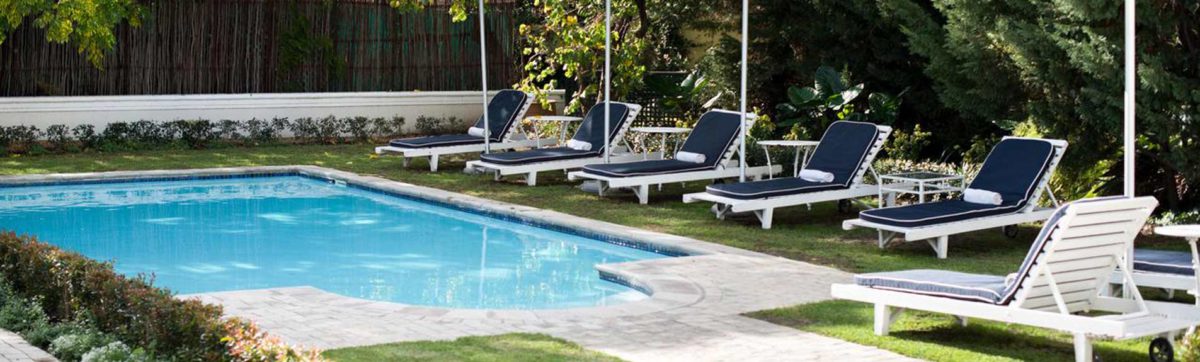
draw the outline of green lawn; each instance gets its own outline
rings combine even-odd
[[[10,174],[276,165],[316,165],[388,178],[477,196],[563,212],[599,220],[699,239],[799,260],[833,266],[853,273],[918,268],[932,268],[1003,275],[1014,271],[1037,231],[1037,225],[1023,227],[1017,239],[1006,238],[997,230],[957,236],[951,240],[949,259],[939,261],[925,243],[911,243],[879,250],[873,230],[842,231],[839,224],[853,215],[840,214],[831,203],[814,205],[811,211],[801,207],[777,210],[773,230],[761,230],[753,217],[730,221],[716,221],[706,204],[682,204],[680,194],[703,190],[703,184],[669,185],[662,191],[653,190],[650,205],[639,205],[631,194],[602,198],[580,191],[561,174],[547,173],[539,176],[539,187],[525,187],[519,178],[496,184],[489,176],[459,173],[464,159],[443,159],[441,172],[429,173],[426,162],[419,160],[406,170],[398,157],[374,157],[369,145],[341,145],[337,146],[285,146],[250,148],[224,148],[198,151],[172,150],[121,153],[17,157],[0,160],[0,174]],[[1021,359],[1031,356],[1055,358],[1071,351],[1061,335],[1050,339],[1027,329],[985,325],[964,330],[947,327],[943,319],[913,318],[898,327],[896,337],[876,338],[870,335],[870,314],[858,315],[867,307],[852,303],[829,302],[761,313],[757,317],[852,341],[875,345],[905,353],[923,353],[926,359],[956,359],[957,353],[972,353]],[[1100,353],[1115,355],[1110,359],[1120,359],[1144,348],[1145,344],[1122,343],[1103,346]],[[1141,247],[1174,248],[1182,250],[1185,243],[1149,238],[1139,241]],[[973,339],[988,343],[968,343]]]
[[[336,362],[415,361],[487,361],[491,362],[516,361],[620,361],[620,359],[600,353],[586,350],[576,344],[548,336],[537,334],[506,334],[497,336],[465,337],[450,341],[426,341],[397,343],[330,350],[324,352],[323,356]]]
[[[893,326],[889,336],[881,337],[873,335],[873,309],[870,305],[846,301],[830,301],[774,310],[751,313],[752,317],[860,344],[875,346],[915,358],[934,361],[1071,361],[1074,357],[1071,335],[1049,332],[1043,329],[970,319],[966,327],[960,326],[954,317],[922,312],[906,311]],[[1146,361],[1149,339],[1115,342],[1097,342],[1095,352],[1103,361]]]

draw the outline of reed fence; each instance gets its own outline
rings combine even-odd
[[[444,90],[467,90],[480,88],[480,67],[477,17],[455,24],[444,7],[436,6],[414,13],[401,13],[379,0],[197,0],[157,2],[151,6],[150,16],[141,27],[120,26],[117,30],[117,44],[97,69],[71,46],[47,43],[44,31],[26,23],[0,45],[0,96],[182,94]],[[489,87],[496,88],[514,84],[520,77],[519,5],[512,1],[489,1],[487,18]]]

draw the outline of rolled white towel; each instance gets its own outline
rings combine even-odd
[[[828,183],[833,182],[835,178],[834,174],[828,172],[812,169],[804,169],[800,171],[799,176],[801,179],[812,182],[824,183]]]
[[[479,137],[486,137],[485,134],[486,134],[485,129],[477,127],[472,127],[468,129],[468,134],[472,136]]]
[[[590,151],[592,147],[591,143],[585,141],[581,141],[573,139],[567,140],[567,147],[575,150],[584,151]]]
[[[963,191],[964,201],[977,204],[998,205],[1002,204],[1003,200],[1001,195],[995,192],[985,190],[968,188]]]
[[[704,154],[689,152],[677,152],[674,157],[676,160],[693,163],[702,164],[706,162],[706,157]]]

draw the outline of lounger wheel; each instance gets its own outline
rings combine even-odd
[[[1151,362],[1174,362],[1174,349],[1170,341],[1166,338],[1162,337],[1158,337],[1151,341],[1149,348],[1149,358]]]
[[[1019,228],[1013,224],[1008,226],[1004,226],[1002,229],[1003,234],[1008,238],[1013,239],[1017,237],[1019,232]]]
[[[852,204],[850,200],[839,200],[837,204],[838,211],[842,213],[850,213],[852,210]]]

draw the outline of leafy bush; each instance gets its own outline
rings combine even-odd
[[[225,119],[220,121],[215,125],[214,132],[214,138],[218,140],[225,140],[230,142],[239,143],[244,139],[243,135],[239,131],[241,128],[239,122],[233,120]]]
[[[213,124],[207,120],[178,120],[169,123],[177,130],[180,140],[187,146],[193,149],[201,149],[206,148],[215,137]]]
[[[376,137],[383,140],[398,136],[402,133],[404,125],[406,121],[404,117],[395,117],[391,118],[376,118],[372,120],[372,128],[371,133]]]
[[[161,126],[153,121],[143,120],[130,124],[128,136],[132,144],[140,148],[149,147],[156,145],[164,144],[175,138],[176,130],[166,125]]]
[[[274,351],[289,355],[315,355],[315,352],[300,353],[272,340],[258,341],[271,338],[260,331],[227,335],[231,331],[245,330],[246,322],[238,320],[221,321],[221,308],[194,300],[178,300],[167,290],[152,287],[144,278],[129,278],[116,273],[110,264],[94,261],[75,253],[67,252],[29,237],[20,237],[12,233],[0,233],[0,275],[7,279],[11,287],[0,286],[0,327],[25,334],[34,343],[49,343],[51,351],[64,360],[77,360],[94,348],[109,345],[116,340],[145,349],[145,353],[170,360],[202,361],[237,360],[230,351],[233,345],[272,345]],[[60,321],[58,326],[51,325],[53,321]]]
[[[66,334],[54,339],[50,345],[49,352],[64,362],[69,362],[80,361],[86,353],[94,349],[98,349],[116,341],[112,337],[95,330],[89,330],[76,333]]]
[[[20,125],[0,128],[0,147],[5,148],[9,153],[20,154],[35,152],[41,150],[41,145],[37,142],[40,134],[39,129],[34,126],[28,126]]]
[[[294,137],[305,142],[314,142],[319,138],[320,130],[319,121],[309,117],[297,118],[289,124],[289,129]]]
[[[65,152],[71,148],[72,144],[71,130],[65,125],[51,125],[43,132],[46,140],[53,150],[57,152]]]
[[[287,118],[277,118],[271,121],[261,120],[255,118],[247,121],[242,124],[241,129],[249,140],[255,144],[265,144],[277,142],[279,137],[278,133],[283,130],[288,128],[289,123]]]
[[[141,349],[131,349],[126,345],[119,341],[115,341],[104,346],[93,349],[82,355],[81,362],[149,362],[153,360]]]
[[[132,127],[127,122],[114,122],[108,124],[99,136],[99,147],[106,151],[116,151],[134,149],[135,147],[132,136],[133,132]]]
[[[335,144],[340,143],[343,141],[341,132],[344,127],[342,125],[344,121],[333,116],[328,116],[316,122],[316,132],[315,137],[317,141],[328,144]]]
[[[101,141],[100,136],[96,133],[94,125],[88,124],[82,124],[74,127],[71,131],[73,137],[80,142],[80,147],[84,149],[94,149],[98,147]]]
[[[257,325],[251,322],[244,322],[236,319],[225,325],[227,336],[222,340],[229,345],[231,358],[236,361],[249,362],[287,362],[322,361],[320,354],[316,350],[300,351],[290,347],[275,337],[266,335]]]
[[[343,127],[342,133],[349,135],[354,142],[361,143],[369,141],[371,137],[371,131],[370,127],[372,123],[370,118],[365,117],[345,118],[341,123]]]

